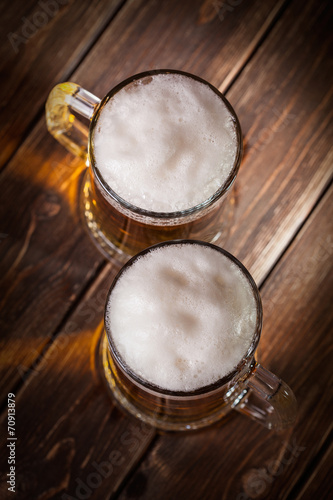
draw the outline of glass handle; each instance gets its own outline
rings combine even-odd
[[[53,88],[47,99],[46,106],[46,121],[49,132],[63,145],[71,152],[86,161],[88,148],[88,134],[89,130],[88,126],[78,118],[78,114],[90,121],[100,101],[101,100],[75,83],[68,82],[59,84]]]
[[[292,391],[287,384],[272,373],[264,368],[260,364],[256,364],[255,368],[245,383],[245,389],[243,392],[244,396],[237,399],[237,404],[234,405],[234,409],[246,415],[260,423],[266,427],[277,431],[285,429],[294,425],[296,421],[297,411],[297,406],[296,399]]]

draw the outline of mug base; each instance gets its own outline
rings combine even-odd
[[[164,241],[178,239],[191,239],[200,240],[220,246],[225,244],[229,236],[230,230],[233,224],[236,200],[236,192],[234,186],[232,186],[211,220],[206,222],[205,218],[201,220],[200,227],[186,223],[169,227],[163,226],[162,228],[142,225],[140,230],[136,223],[127,219],[125,226],[122,219],[116,220],[117,214],[110,205],[105,209],[105,200],[97,200],[93,192],[89,170],[87,169],[82,176],[79,188],[79,206],[80,218],[90,238],[99,251],[109,260],[124,264],[138,252],[150,246]],[[132,231],[137,234],[133,237]]]
[[[161,431],[194,431],[211,425],[218,422],[222,423],[227,420],[231,410],[230,406],[221,405],[220,409],[201,418],[193,420],[189,419],[185,421],[172,417],[164,415],[160,415],[158,411],[154,412],[146,412],[134,404],[126,395],[122,389],[111,367],[107,336],[104,330],[103,331],[100,340],[97,354],[98,360],[99,370],[109,393],[113,400],[120,409],[126,413]]]

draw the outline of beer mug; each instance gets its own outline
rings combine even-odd
[[[143,421],[159,429],[180,431],[200,428],[215,423],[234,409],[256,420],[268,428],[280,430],[293,425],[296,418],[296,402],[293,392],[283,381],[256,362],[255,353],[260,337],[262,325],[262,306],[259,292],[251,275],[237,259],[221,248],[205,242],[192,240],[178,240],[161,243],[144,250],[127,262],[117,275],[108,294],[105,311],[105,332],[101,344],[101,359],[108,388],[121,407]]]
[[[46,104],[46,119],[49,132],[70,151],[84,160],[87,166],[80,192],[80,211],[89,233],[97,247],[107,256],[116,256],[124,262],[141,250],[158,242],[181,238],[198,239],[219,244],[230,225],[232,203],[226,203],[226,195],[236,178],[242,155],[242,139],[240,125],[234,110],[222,94],[209,83],[194,75],[175,70],[153,70],[136,75],[117,85],[101,100],[75,83],[61,83],[51,91]]]

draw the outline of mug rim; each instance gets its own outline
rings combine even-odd
[[[157,396],[161,396],[177,398],[189,398],[207,394],[219,390],[233,379],[237,374],[241,374],[246,365],[250,365],[259,342],[262,329],[263,313],[261,297],[257,286],[252,276],[243,264],[234,256],[224,249],[213,244],[199,240],[193,240],[181,239],[161,242],[146,248],[138,253],[125,263],[119,271],[113,281],[107,295],[104,311],[104,326],[112,359],[125,375],[133,382],[145,391],[147,391]],[[107,307],[111,294],[117,283],[125,271],[131,266],[142,256],[156,249],[164,246],[181,245],[186,245],[191,244],[209,247],[221,253],[238,266],[250,284],[256,304],[256,310],[257,314],[256,323],[251,344],[247,352],[233,370],[225,376],[212,383],[191,391],[177,391],[165,389],[158,386],[139,377],[125,362],[116,347],[112,339],[111,328],[109,329],[107,325],[106,314]]]
[[[241,127],[237,116],[232,106],[223,94],[211,84],[200,77],[184,71],[169,69],[156,69],[139,73],[124,80],[111,89],[101,100],[94,113],[90,123],[88,138],[88,156],[94,175],[102,188],[112,199],[126,210],[139,215],[149,217],[153,219],[176,219],[188,216],[196,213],[211,206],[221,198],[231,187],[238,173],[243,153],[243,144]],[[127,85],[145,77],[157,75],[158,74],[179,74],[193,79],[209,86],[218,96],[224,103],[231,115],[235,125],[237,145],[237,149],[233,166],[225,182],[212,195],[202,202],[194,206],[180,211],[164,212],[159,212],[153,211],[139,207],[129,202],[116,193],[105,180],[96,165],[94,153],[93,135],[101,112],[105,104],[118,92]]]

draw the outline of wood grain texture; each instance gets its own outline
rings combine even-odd
[[[246,67],[227,96],[236,108],[245,135],[245,155],[236,183],[237,196],[234,223],[226,248],[237,255],[245,264],[259,282],[266,274],[311,211],[321,193],[332,177],[332,145],[333,141],[332,106],[332,88],[331,84],[332,64],[331,58],[333,39],[330,23],[332,16],[332,6],[327,3],[320,6],[314,1],[303,2],[296,0],[287,9],[255,56]]]
[[[320,498],[328,499],[332,497],[333,489],[333,479],[332,475],[333,455],[333,445],[331,444],[311,475],[307,479],[307,480],[302,489],[295,499],[298,500],[311,500],[317,497],[318,493],[318,487],[319,485]]]
[[[23,2],[2,2],[0,8],[0,21],[1,43],[0,48],[1,102],[0,106],[2,122],[0,134],[0,168],[13,154],[29,131],[34,119],[42,110],[48,94],[55,84],[67,78],[94,42],[122,2],[118,0],[76,0],[72,1],[68,0],[30,0]]]
[[[59,156],[53,143],[53,139],[45,134],[44,127],[38,127],[33,141],[27,140],[27,147],[3,173],[2,178],[3,207],[1,209],[2,231],[6,236],[1,243],[0,319],[1,333],[1,393],[1,400],[6,397],[6,392],[19,381],[25,381],[43,349],[50,340],[66,314],[87,283],[94,275],[102,260],[81,227],[79,215],[76,206],[76,199],[78,195],[78,180],[83,164],[68,157],[68,163],[64,165],[64,155]],[[29,168],[36,169],[34,175],[29,178]],[[50,156],[50,147],[54,148],[55,154]]]
[[[88,498],[95,499],[108,498],[145,450],[154,435],[154,431],[132,418],[124,416],[113,405],[102,380],[96,358],[97,346],[100,335],[106,294],[117,269],[109,265],[88,292],[75,312],[68,320],[50,348],[30,375],[16,400],[16,425],[18,440],[16,459],[16,498],[22,500],[41,499],[67,499],[61,495],[66,491],[75,498]],[[9,498],[6,484],[7,454],[2,452],[0,460],[0,498]],[[1,450],[6,448],[6,433],[1,433]],[[4,413],[0,424],[2,429],[6,427],[7,412]]]
[[[172,498],[176,500],[184,498],[214,500],[270,498],[282,500],[287,498],[309,463],[314,459],[327,437],[331,426],[332,404],[331,392],[332,388],[331,368],[332,364],[331,333],[333,324],[332,295],[333,286],[332,231],[333,219],[332,188],[274,270],[262,291],[264,311],[264,327],[260,348],[260,361],[284,379],[294,389],[299,405],[297,426],[292,430],[278,434],[266,430],[254,422],[236,414],[226,423],[196,434],[183,436],[163,435],[158,440],[118,499],[123,500],[132,498],[135,491],[139,488],[142,500],[157,498],[161,500]],[[326,498],[327,483],[316,482],[311,486],[319,498]]]
[[[264,2],[253,0],[238,3],[231,12],[222,16],[218,1],[187,0],[180,2],[176,0],[162,0],[158,1],[132,0],[127,3],[112,24],[112,28],[105,31],[93,51],[89,53],[85,61],[72,76],[75,81],[100,97],[104,96],[112,87],[133,74],[152,69],[171,68],[190,72],[198,75],[215,85],[226,87],[251,56],[260,40],[269,29],[271,24],[286,2],[282,0],[275,2],[271,0]],[[90,66],[94,71],[87,71]],[[208,8],[209,16],[205,13]]]
[[[95,250],[80,225],[76,206],[79,174],[84,166],[63,150],[47,132],[42,118],[0,177],[3,188],[0,232],[8,237],[1,240],[0,285],[3,292],[0,306],[2,335],[1,340],[2,356],[0,402],[5,397],[8,385],[18,383],[34,363],[72,305],[96,271],[103,259]],[[123,8],[72,78],[100,96],[115,83],[117,78],[123,78],[131,73],[157,65],[178,66],[206,76],[213,75],[212,68],[219,73],[219,80],[226,78],[236,60],[243,60],[248,52],[248,47],[276,8],[274,1],[263,4],[257,2],[238,6],[236,19],[230,15],[222,22],[218,17],[206,24],[197,24],[201,3],[173,1],[160,4],[153,2],[131,2]],[[149,49],[153,40],[158,40],[157,47],[153,43],[152,54]],[[199,46],[200,58],[192,47]],[[188,35],[192,44],[186,43]]]
[[[328,265],[332,255],[330,191],[264,284],[263,293],[265,316],[264,331],[259,355],[264,362],[293,386],[300,403],[299,423],[293,432],[276,436],[236,413],[227,422],[193,435],[164,435],[152,442],[155,433],[117,411],[111,403],[95,369],[95,353],[106,290],[116,269],[108,265],[95,281],[102,260],[79,225],[76,204],[79,176],[83,167],[50,138],[41,119],[2,174],[1,255],[2,316],[1,357],[2,397],[22,378],[17,366],[23,366],[23,386],[17,397],[17,420],[20,433],[17,485],[20,499],[66,499],[65,493],[78,499],[85,485],[92,491],[86,494],[93,499],[116,498],[120,487],[120,498],[205,499],[289,498],[293,491],[302,492],[307,471],[315,478],[309,491],[317,490],[319,499],[328,491],[327,484],[320,485],[321,472],[312,469],[328,438],[331,403],[322,387],[330,388],[329,360],[332,312],[329,306],[331,284]],[[233,230],[227,248],[243,260],[259,282],[263,281],[306,219],[330,179],[330,119],[328,7],[294,1],[289,6],[240,75],[228,96],[240,117],[245,134],[246,154],[237,183],[237,202]],[[195,72],[225,89],[246,62],[283,4],[271,2],[242,2],[223,13],[208,2],[148,2],[128,1],[72,77],[99,96],[124,77],[147,68],[170,66]],[[6,454],[1,455],[1,492],[6,492]],[[55,332],[59,334],[49,347],[45,348]],[[7,417],[4,411],[0,425],[3,429]]]

